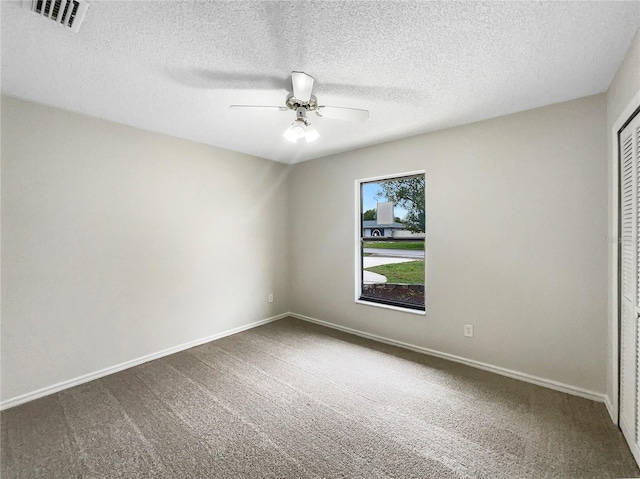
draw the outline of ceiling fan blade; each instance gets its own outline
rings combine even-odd
[[[292,77],[293,93],[294,97],[302,102],[307,102],[310,100],[313,86],[314,82],[314,78],[302,72],[296,72],[292,72]]]
[[[319,116],[329,118],[350,121],[354,121],[365,122],[369,117],[369,110],[327,106],[319,106],[316,112]]]
[[[242,109],[263,110],[284,111],[288,111],[288,108],[283,106],[267,106],[247,105],[230,105],[229,108],[232,109]]]

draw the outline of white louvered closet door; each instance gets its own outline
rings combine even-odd
[[[639,380],[640,360],[640,330],[639,326],[640,304],[640,245],[638,239],[640,228],[640,167],[639,163],[640,137],[640,113],[627,125],[620,135],[621,250],[621,277],[620,293],[621,315],[620,394],[620,426],[637,460],[640,459],[640,436],[640,384]]]

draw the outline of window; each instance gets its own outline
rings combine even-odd
[[[426,250],[425,177],[424,173],[413,173],[388,177],[356,181],[358,196],[358,222],[356,288],[356,301],[376,305],[421,311],[425,311],[425,264]]]

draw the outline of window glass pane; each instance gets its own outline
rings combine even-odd
[[[361,300],[369,301],[417,309],[425,309],[425,179],[423,175],[361,183],[361,265],[362,269]]]

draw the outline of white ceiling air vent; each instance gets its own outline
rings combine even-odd
[[[87,0],[25,0],[23,5],[39,15],[52,20],[59,25],[67,27],[77,33],[83,21],[89,5]]]

